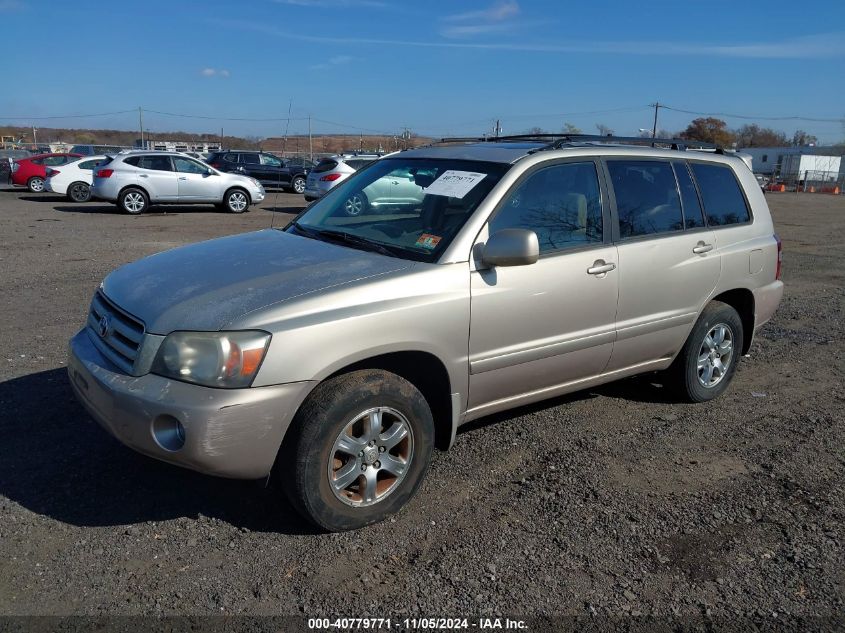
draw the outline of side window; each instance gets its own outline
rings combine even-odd
[[[84,161],[79,164],[79,169],[92,170],[98,166],[104,159],[96,159],[94,160]]]
[[[140,158],[141,157],[135,156],[133,157],[129,157],[124,159],[123,162],[132,166],[137,167],[139,166]]]
[[[687,165],[681,162],[674,162],[673,166],[681,194],[684,215],[685,229],[701,228],[705,226],[703,213],[696,189],[689,173]]]
[[[173,161],[176,172],[186,173],[201,174],[206,173],[207,168],[195,161],[187,158],[179,157],[174,157]]]
[[[259,164],[260,162],[259,155],[252,153],[245,153],[241,155],[241,162],[248,164]]]
[[[224,155],[222,159],[226,162],[233,163],[237,163],[238,161],[238,155],[236,154],[229,153]]]
[[[137,167],[151,170],[168,171],[172,171],[170,159],[168,156],[141,156]]]
[[[260,156],[261,160],[261,164],[269,166],[277,167],[281,167],[282,163],[277,157],[266,154],[261,154]]]
[[[67,158],[64,156],[51,156],[43,159],[42,164],[49,166],[56,166],[65,164],[67,162]]]
[[[677,185],[672,167],[668,162],[658,161],[642,161],[612,160],[607,162],[615,195],[619,221],[620,237],[625,238],[683,230],[683,218]]]
[[[44,164],[45,159],[41,158],[37,159],[32,159],[30,162],[33,164],[40,165]]]
[[[541,169],[530,176],[507,195],[498,213],[489,221],[489,234],[507,228],[521,228],[533,230],[538,236],[541,254],[601,242],[603,233],[601,195],[595,164],[591,162],[559,164]]]
[[[733,171],[730,167],[715,164],[691,163],[692,171],[698,184],[709,226],[716,226],[736,224],[750,221],[750,213],[744,197]]]

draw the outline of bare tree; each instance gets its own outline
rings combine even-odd
[[[529,128],[526,133],[527,134],[531,135],[532,134],[543,134],[546,132],[540,127],[535,126],[530,128]]]
[[[600,135],[605,136],[614,134],[614,130],[608,126],[602,123],[596,123],[596,127]]]
[[[562,132],[569,134],[581,134],[583,131],[576,126],[566,121],[563,126]]]

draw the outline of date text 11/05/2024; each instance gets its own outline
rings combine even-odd
[[[529,627],[524,620],[505,618],[481,618],[477,619],[463,618],[441,618],[432,617],[424,618],[308,618],[308,628],[312,630],[441,630],[525,630]]]

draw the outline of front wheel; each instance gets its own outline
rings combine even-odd
[[[347,199],[344,204],[344,212],[349,216],[355,217],[364,214],[369,207],[369,202],[366,196],[363,192],[357,192]]]
[[[31,177],[27,182],[27,187],[30,192],[35,193],[39,193],[45,191],[45,182],[43,178],[35,176],[37,177]]]
[[[249,198],[246,192],[240,189],[234,189],[227,192],[224,201],[224,206],[229,212],[239,214],[247,210],[249,206]]]
[[[725,391],[733,378],[741,355],[744,335],[742,321],[736,310],[729,305],[718,301],[712,301],[703,311],[688,338],[683,348],[668,371],[679,396],[685,400],[693,402],[702,402],[714,399]]]
[[[68,187],[67,196],[70,201],[80,203],[88,202],[91,198],[90,188],[89,185],[83,182],[74,182]]]
[[[359,370],[327,380],[315,389],[296,415],[276,465],[276,475],[293,505],[307,518],[319,527],[329,531],[342,531],[356,529],[384,519],[401,509],[416,492],[428,468],[434,442],[434,424],[428,403],[416,387],[396,374],[380,370]]]
[[[298,176],[293,179],[292,184],[292,188],[295,193],[299,194],[303,194],[305,190],[306,186],[306,181],[302,176]]]

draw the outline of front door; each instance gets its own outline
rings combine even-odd
[[[222,191],[220,191],[220,177],[216,175],[209,175],[208,167],[193,159],[185,157],[173,157],[173,163],[177,173],[178,195],[180,201],[219,201],[222,197]]]
[[[494,214],[478,241],[504,228],[533,229],[540,243],[540,261],[530,265],[471,271],[470,385],[468,409],[477,415],[550,396],[566,385],[601,374],[610,358],[614,343],[618,280],[616,248],[610,242],[608,233],[609,217],[599,182],[598,165],[590,159],[573,162],[562,162],[538,168],[517,183]]]

